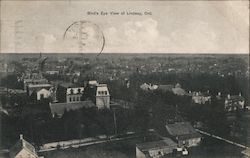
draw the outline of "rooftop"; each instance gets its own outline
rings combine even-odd
[[[65,88],[69,88],[74,86],[72,83],[64,82],[60,83],[59,84],[59,85]]]
[[[80,94],[82,94],[84,90],[84,87],[76,87],[74,88],[67,88],[67,94],[71,94],[71,90],[73,93],[74,94],[78,94],[80,90]]]
[[[249,157],[250,157],[250,148],[248,148],[244,150],[243,149],[242,154],[243,154]]]
[[[43,82],[47,82],[47,79],[43,78],[26,78],[28,79],[24,79],[24,82],[40,82],[38,81]]]
[[[93,107],[96,105],[91,101],[81,101],[81,102],[65,103],[51,103],[50,105],[50,109],[52,114],[56,114],[60,116],[62,116],[64,114],[65,110],[68,111],[72,110],[76,110],[84,107]]]
[[[24,149],[31,153],[32,154],[37,156],[37,154],[33,145],[32,145],[28,142],[25,140],[24,140],[22,135],[20,135],[20,138],[17,142],[10,150],[11,155],[15,155],[19,153],[22,149]]]
[[[185,90],[179,87],[176,87],[172,89],[173,93],[177,95],[186,95],[187,94]]]
[[[227,100],[236,101],[244,101],[245,100],[244,97],[237,95],[234,95],[230,96],[230,98],[226,98]]]
[[[189,122],[177,122],[173,124],[168,124],[166,125],[167,131],[168,131],[170,135],[177,136],[180,138],[184,137],[186,138],[190,137],[188,138],[195,137],[200,137],[202,136],[198,133],[196,131],[191,125]]]
[[[102,85],[104,86],[97,86],[96,92],[96,96],[103,96],[106,95],[104,96],[109,96],[109,91],[107,85]],[[104,94],[104,92],[105,92],[105,93]]]
[[[168,138],[164,138],[166,139],[158,141],[147,142],[135,145],[142,151],[148,151],[154,149],[160,149],[168,147],[174,147],[178,145],[175,142]]]
[[[168,91],[172,91],[172,89],[176,86],[172,85],[158,85],[158,90]]]
[[[33,88],[46,87],[52,87],[54,85],[50,84],[29,84],[28,86],[29,88]]]
[[[95,80],[91,80],[87,82],[91,85],[98,85],[98,82]]]

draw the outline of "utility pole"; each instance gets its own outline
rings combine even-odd
[[[114,128],[115,132],[115,135],[117,135],[117,128],[116,117],[115,108],[113,109],[114,111],[113,112],[114,126],[115,130]]]
[[[6,72],[7,76],[6,74],[7,78],[6,76],[7,79],[6,84],[7,91],[6,94],[7,94],[6,98],[8,98],[9,93],[8,90],[9,90],[8,86],[9,88],[8,83],[8,63],[7,65]]]
[[[175,122],[177,119],[177,111],[178,105],[176,103],[175,108]]]

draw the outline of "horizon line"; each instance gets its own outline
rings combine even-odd
[[[249,53],[147,53],[149,52],[143,53],[113,53],[115,52],[111,53],[108,53],[104,52],[106,53],[102,53],[99,55],[106,54],[132,54],[130,55],[137,54],[160,54],[165,55],[172,54],[189,55],[249,55]],[[71,52],[67,53],[63,52],[58,53],[54,52],[55,53],[49,52],[27,52],[23,53],[11,52],[0,52],[0,56],[2,54],[16,54],[20,55],[29,54],[41,54],[39,53],[44,54],[83,54],[81,55],[88,54],[88,55],[92,54],[95,55],[100,53],[87,53]]]

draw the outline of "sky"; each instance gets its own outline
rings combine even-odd
[[[12,1],[0,1],[1,5],[0,11],[1,27],[1,42],[0,53],[37,53],[41,52],[46,53],[98,53],[102,50],[103,53],[201,53],[206,53],[220,54],[224,53],[236,54],[249,53],[249,1],[242,0],[226,1],[122,1],[96,1],[62,0],[52,1],[40,0],[33,1]],[[112,15],[111,12],[118,12],[120,15]],[[131,16],[131,12],[136,14]],[[80,40],[84,35],[84,39]],[[81,22],[88,21],[88,23]]]

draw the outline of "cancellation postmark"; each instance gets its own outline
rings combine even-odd
[[[70,50],[71,52],[82,53],[97,53],[98,55],[101,54],[104,48],[105,44],[105,38],[103,32],[100,27],[96,24],[90,21],[77,21],[75,22],[74,22],[70,25],[67,28],[64,33],[63,38],[66,44],[69,44]]]

